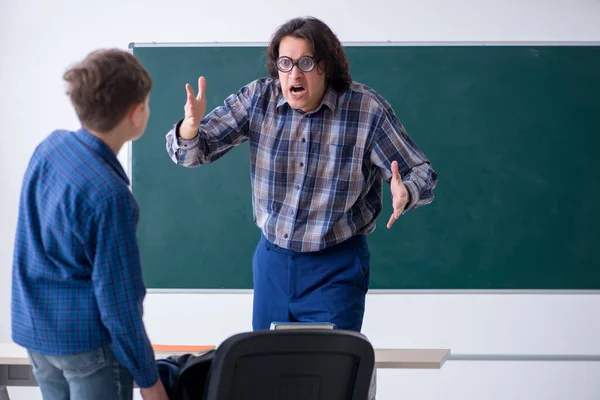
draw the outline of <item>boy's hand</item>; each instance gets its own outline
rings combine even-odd
[[[200,123],[206,112],[206,100],[205,96],[206,80],[204,77],[199,77],[198,82],[198,93],[195,97],[193,89],[190,84],[186,84],[187,101],[184,107],[185,116],[180,126],[179,133],[180,137],[187,139],[193,139],[198,133]]]
[[[169,398],[160,379],[159,378],[157,382],[152,387],[139,389],[142,396],[143,400],[169,400]]]

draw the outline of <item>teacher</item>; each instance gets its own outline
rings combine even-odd
[[[340,41],[327,25],[317,18],[293,18],[278,28],[269,44],[267,69],[270,76],[250,82],[225,100],[223,105],[206,114],[206,79],[199,77],[197,96],[190,85],[186,84],[187,99],[184,117],[166,134],[166,150],[174,162],[185,167],[195,167],[216,161],[237,146],[249,140],[252,196],[254,219],[262,234],[253,256],[254,301],[253,306],[253,329],[269,329],[272,321],[331,322],[338,328],[361,332],[370,271],[367,235],[375,230],[376,219],[382,210],[382,181],[389,183],[393,207],[387,227],[391,226],[402,214],[432,202],[438,177],[427,158],[408,135],[388,102],[372,89],[351,79],[348,61]]]

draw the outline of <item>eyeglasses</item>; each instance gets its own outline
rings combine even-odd
[[[291,71],[295,65],[303,72],[309,72],[313,70],[316,64],[316,60],[310,56],[302,56],[299,60],[295,62],[290,58],[286,56],[282,56],[277,59],[276,64],[278,69],[282,72],[286,73]]]

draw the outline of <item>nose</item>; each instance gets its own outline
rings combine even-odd
[[[295,80],[302,76],[303,73],[297,65],[294,65],[289,73],[291,78]]]

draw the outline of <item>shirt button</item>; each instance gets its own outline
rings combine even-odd
[[[284,234],[284,238],[287,239],[288,238],[288,234],[286,234],[288,233]]]
[[[298,190],[301,188],[299,187],[301,186],[297,185],[294,187]]]
[[[306,141],[306,139],[304,138],[302,138],[302,143],[305,143]]]
[[[290,214],[293,215],[294,214],[294,210],[290,210]]]
[[[300,166],[303,167],[304,165],[304,163],[302,162],[300,162]]]

